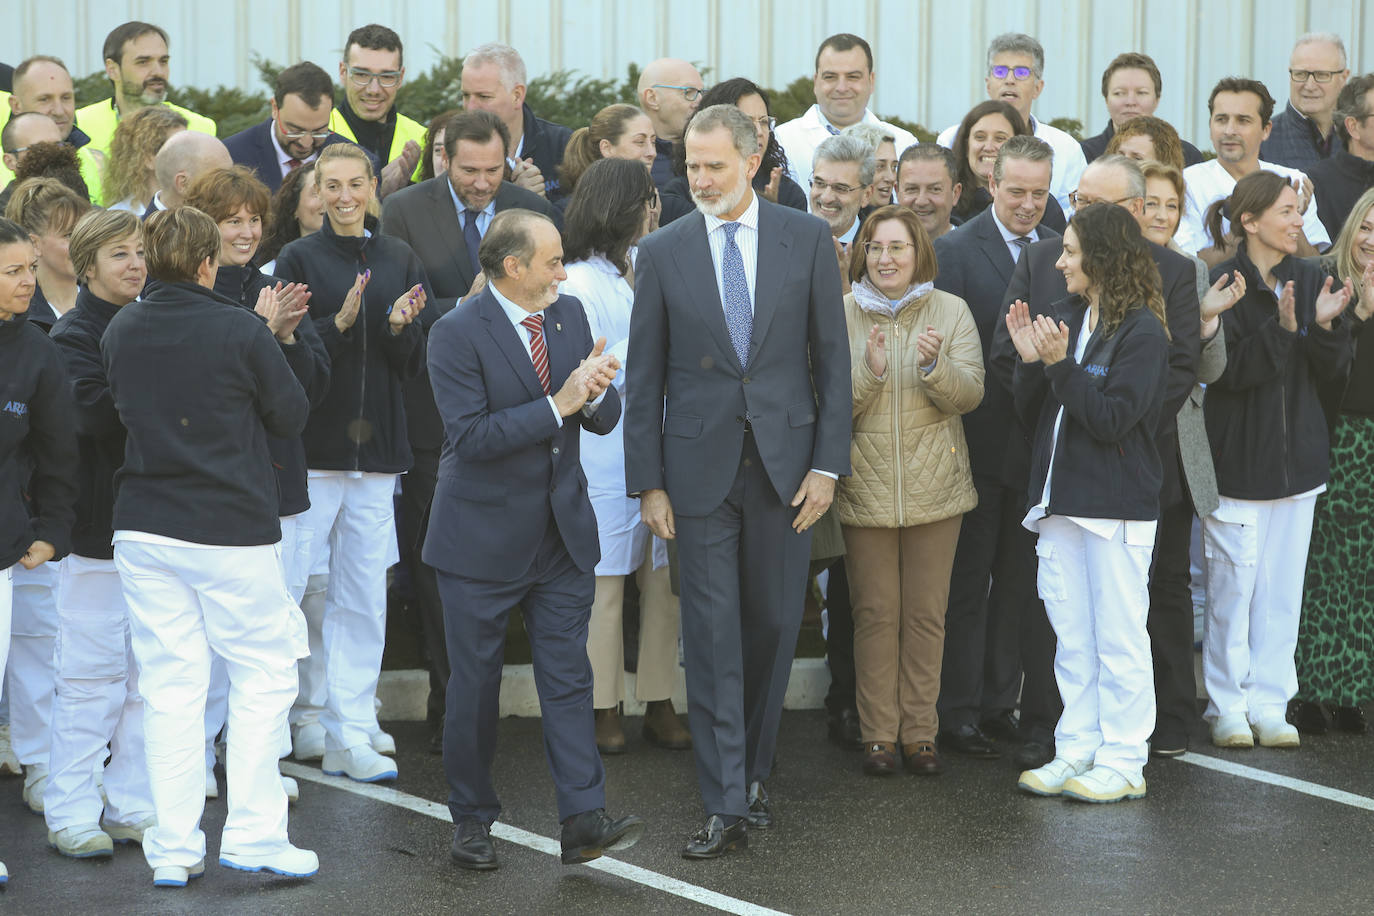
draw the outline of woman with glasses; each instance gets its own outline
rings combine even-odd
[[[581,459],[598,525],[601,552],[587,643],[592,669],[597,746],[605,754],[623,753],[627,747],[618,711],[625,698],[622,614],[626,577],[635,575],[640,595],[640,623],[635,698],[647,705],[641,734],[652,744],[671,749],[690,749],[692,738],[674,710],[671,697],[677,684],[678,599],[671,592],[666,545],[652,536],[640,516],[639,500],[626,497],[623,438],[619,436],[599,436],[583,431]],[[636,161],[611,157],[593,162],[579,178],[565,214],[564,247],[567,275],[559,290],[581,300],[594,338],[606,338],[605,352],[613,352],[625,362],[633,300],[635,246],[652,225],[657,199],[649,172]],[[622,369],[614,382],[623,399],[625,374]]]
[[[954,140],[953,149],[958,166],[957,178],[963,189],[951,215],[962,223],[985,210],[992,202],[990,183],[998,152],[1003,144],[1013,136],[1033,135],[1018,112],[1010,103],[998,100],[988,100],[975,106],[968,112],[959,126]],[[1048,198],[1041,223],[1062,233],[1066,223],[1064,212],[1052,193]]]
[[[734,78],[715,85],[700,96],[699,111],[717,104],[734,104],[754,123],[761,150],[761,162],[752,180],[753,189],[767,200],[804,211],[808,209],[807,194],[788,174],[788,163],[785,152],[773,132],[777,122],[771,115],[771,103],[767,92],[748,79]],[[695,210],[686,176],[685,148],[680,141],[674,144],[673,165],[675,177],[664,186],[662,193],[661,226]]]
[[[852,597],[857,699],[867,775],[889,775],[897,770],[899,745],[907,772],[932,776],[944,768],[935,745],[948,587],[962,517],[977,501],[960,417],[982,402],[984,370],[979,332],[964,300],[933,288],[937,266],[932,245],[910,209],[889,205],[876,210],[862,226],[850,264],[851,290],[844,301],[852,356],[853,417],[852,476],[840,480],[835,503],[845,542],[848,580]]]

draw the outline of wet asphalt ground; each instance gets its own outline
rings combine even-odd
[[[678,852],[701,821],[691,754],[648,747],[638,735],[638,720],[627,720],[630,753],[606,761],[610,813],[638,813],[650,824],[640,844],[615,856],[611,872],[558,863],[554,801],[536,719],[503,719],[496,771],[505,808],[496,845],[501,867],[493,873],[462,872],[447,859],[453,827],[444,820],[446,790],[439,758],[428,753],[428,731],[423,723],[392,723],[401,778],[372,798],[354,793],[374,791],[300,766],[301,800],[291,808],[291,840],[320,854],[321,872],[310,880],[244,874],[219,867],[215,858],[225,801],[209,800],[204,821],[210,853],[207,875],[184,889],[155,889],[139,848],[118,846],[113,860],[72,861],[45,847],[45,823],[22,807],[20,779],[0,779],[0,858],[10,867],[10,884],[0,895],[0,913],[33,914],[678,913],[1051,913],[1055,914],[1374,913],[1374,736],[1307,737],[1299,750],[1219,751],[1208,744],[1200,726],[1190,757],[1149,763],[1147,799],[1106,807],[1019,795],[1012,761],[948,760],[944,775],[864,778],[859,755],[827,743],[823,711],[798,711],[784,714],[777,769],[770,783],[776,826],[751,833],[749,849],[712,862],[686,862]]]

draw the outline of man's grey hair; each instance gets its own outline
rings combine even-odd
[[[1146,180],[1144,174],[1137,161],[1127,156],[1118,153],[1105,155],[1096,159],[1089,167],[1114,168],[1123,173],[1126,179],[1127,194],[1131,198],[1139,198],[1143,200],[1146,196]]]
[[[493,64],[499,68],[502,85],[507,91],[511,90],[517,85],[525,85],[527,81],[527,72],[522,57],[512,46],[496,42],[487,42],[473,49],[463,58],[463,67]]]
[[[857,136],[848,134],[828,136],[816,149],[813,158],[813,170],[820,162],[847,163],[855,163],[859,165],[860,173],[860,184],[865,187],[872,184],[876,171],[876,160],[873,147]]]
[[[1035,38],[1023,33],[1006,32],[993,38],[988,47],[987,56],[987,69],[990,73],[996,56],[1006,53],[1030,54],[1033,59],[1032,71],[1037,80],[1043,77],[1045,58],[1043,47]]]
[[[1002,181],[1005,161],[1011,158],[1035,162],[1044,162],[1053,163],[1053,148],[1046,142],[1030,135],[1017,135],[1008,139],[999,149],[993,170],[992,181],[998,183]]]
[[[734,104],[717,104],[696,112],[691,118],[684,133],[684,141],[686,136],[693,133],[706,132],[721,128],[725,129],[730,133],[734,147],[741,157],[745,158],[760,152],[757,133],[753,122]]]
[[[878,146],[885,142],[893,143],[895,148],[895,138],[890,131],[876,125],[860,122],[847,127],[840,131],[842,135],[857,137],[872,148],[876,152]]]
[[[493,218],[479,245],[479,264],[489,279],[505,277],[504,259],[513,256],[527,267],[533,257],[536,245],[531,228],[539,220],[554,225],[553,221],[543,214],[521,208],[510,208],[499,213]]]
[[[1335,46],[1339,53],[1341,69],[1345,69],[1347,65],[1347,55],[1343,40],[1338,34],[1330,32],[1309,32],[1298,38],[1294,45],[1294,50],[1301,46],[1308,44],[1329,44]]]
[[[1334,112],[1334,120],[1336,128],[1344,144],[1349,145],[1351,138],[1345,122],[1347,118],[1359,119],[1374,114],[1374,110],[1367,105],[1368,93],[1374,89],[1374,73],[1352,76],[1339,94]]]

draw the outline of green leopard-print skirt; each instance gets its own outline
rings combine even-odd
[[[1300,699],[1351,707],[1374,700],[1374,418],[1343,415],[1338,419],[1331,451],[1331,475],[1327,491],[1319,497],[1314,518],[1296,652]]]

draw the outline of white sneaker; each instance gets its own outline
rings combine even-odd
[[[1295,748],[1300,746],[1300,736],[1296,727],[1281,718],[1276,717],[1249,724],[1250,728],[1258,742],[1261,746],[1277,748]]]
[[[0,724],[0,776],[23,776],[23,770],[22,766],[13,752],[10,740],[10,725],[6,724]]]
[[[8,872],[4,863],[0,861],[0,887],[6,884],[8,880]]]
[[[1047,797],[1054,797],[1060,795],[1067,781],[1088,771],[1091,765],[1088,761],[1073,761],[1057,756],[1049,763],[1038,768],[1022,772],[1018,781],[1018,788],[1031,794]]]
[[[280,776],[281,783],[289,802],[295,802],[299,800],[299,784],[294,778],[284,775]]]
[[[47,783],[49,770],[46,765],[34,764],[25,767],[25,781],[22,794],[23,800],[32,813],[40,815],[44,812],[43,797]]]
[[[293,757],[299,761],[309,761],[321,759],[325,751],[325,731],[322,725],[317,722],[311,722],[292,730]]]
[[[48,830],[47,839],[49,845],[63,855],[75,858],[109,857],[113,855],[113,842],[111,837],[94,824],[69,827],[56,831]]]
[[[162,866],[154,869],[153,882],[154,886],[165,887],[185,887],[190,880],[202,877],[205,872],[205,865],[203,859],[189,868],[178,866]]]
[[[1138,785],[1131,783],[1126,776],[1111,767],[1103,766],[1094,766],[1087,773],[1068,779],[1061,788],[1063,797],[1092,803],[1109,803],[1129,799],[1143,798],[1146,793],[1146,785],[1143,777]]]
[[[156,817],[149,817],[134,825],[113,824],[106,822],[102,822],[101,826],[104,831],[116,843],[132,843],[141,844],[146,831],[156,825]]]
[[[326,751],[323,756],[322,765],[323,772],[328,775],[345,775],[356,781],[365,782],[373,782],[396,779],[398,775],[397,767],[393,761],[377,753],[369,745],[360,745],[341,751]]]
[[[217,779],[213,768],[211,767],[206,769],[205,796],[208,799],[217,799],[220,795],[220,791]]]
[[[373,751],[381,755],[394,756],[396,752],[396,745],[393,736],[379,728],[370,734],[370,745]]]
[[[1211,740],[1215,746],[1225,748],[1253,748],[1254,740],[1249,723],[1245,714],[1238,713],[1219,717],[1211,724]]]
[[[221,866],[248,872],[268,871],[277,874],[292,877],[309,877],[315,875],[319,869],[318,857],[314,852],[287,845],[284,849],[272,853],[239,855],[222,851],[220,857]]]

